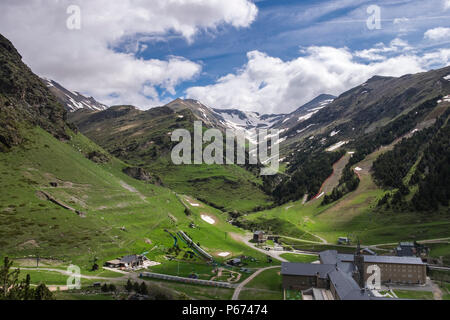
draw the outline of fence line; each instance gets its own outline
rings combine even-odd
[[[226,282],[220,282],[207,280],[195,279],[169,275],[156,273],[146,272],[140,273],[140,278],[145,277],[166,280],[171,281],[175,281],[179,282],[197,284],[201,285],[210,286],[228,288],[235,288],[236,286],[235,284],[231,284]]]

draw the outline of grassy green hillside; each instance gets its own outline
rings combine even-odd
[[[61,142],[40,128],[24,132],[27,142],[6,153],[0,153],[0,185],[2,191],[0,195],[0,233],[1,255],[8,255],[12,257],[41,256],[79,264],[88,269],[93,258],[97,257],[102,261],[122,255],[150,251],[149,257],[163,262],[166,250],[172,246],[174,240],[163,230],[167,228],[174,232],[181,230],[188,232],[196,242],[200,242],[203,248],[212,254],[224,251],[231,252],[229,257],[243,254],[252,255],[262,262],[265,257],[259,253],[234,240],[228,233],[243,233],[239,229],[230,225],[225,222],[226,217],[223,213],[204,204],[190,208],[190,217],[185,214],[185,207],[180,200],[185,198],[165,188],[135,180],[124,174],[121,170],[127,165],[112,157],[108,163],[98,164],[86,158],[91,151],[105,152],[81,135],[72,133],[70,142]],[[47,200],[42,195],[42,191],[74,209],[84,213],[84,218]],[[211,225],[201,219],[201,214],[213,217],[216,223]],[[188,228],[191,223],[195,223],[196,229]]]
[[[93,112],[81,110],[70,115],[70,120],[77,125],[84,134],[115,156],[132,165],[142,167],[160,178],[164,185],[178,192],[187,194],[206,201],[216,207],[229,212],[236,210],[242,212],[250,211],[261,206],[271,205],[271,198],[261,190],[262,182],[261,178],[241,166],[233,165],[174,165],[171,160],[171,150],[178,143],[171,141],[170,135],[176,129],[182,128],[193,131],[193,123],[196,119],[190,110],[182,110],[175,112],[167,107],[158,108],[142,111],[130,106],[117,106],[101,112]]]

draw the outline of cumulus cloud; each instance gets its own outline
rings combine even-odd
[[[444,0],[444,10],[450,9],[450,0]]]
[[[145,49],[145,45],[137,44],[133,47],[119,48],[124,39],[137,38],[148,35],[163,37],[168,34],[178,34],[189,42],[194,41],[197,33],[203,30],[213,30],[225,24],[238,28],[247,27],[253,22],[257,14],[257,8],[250,0],[123,0],[119,1],[97,0],[49,0],[44,2],[40,0],[19,1],[13,0],[2,0],[0,4],[0,31],[14,43],[32,69],[38,74],[54,79],[69,88],[93,95],[101,101],[110,104],[131,103],[145,108],[163,103],[156,89],[159,88],[173,94],[177,85],[198,75],[201,71],[201,64],[179,57],[173,56],[162,59],[151,59],[147,60],[136,58],[136,54]],[[66,26],[68,5],[78,5],[81,10],[81,30],[69,30]]]
[[[431,52],[424,54],[423,59],[422,59],[427,69],[432,68],[438,68],[444,66],[450,65],[450,49],[439,49],[439,50]]]
[[[424,37],[427,39],[436,41],[443,40],[450,40],[450,28],[440,27],[432,29],[431,29],[425,32]]]
[[[363,63],[357,61],[358,55],[346,48],[323,47],[313,46],[304,50],[304,55],[290,61],[284,61],[258,51],[252,51],[247,54],[248,62],[236,73],[227,75],[221,78],[213,85],[189,88],[186,92],[187,97],[197,99],[209,105],[220,108],[237,108],[265,113],[285,113],[290,112],[322,93],[329,93],[337,95],[353,87],[361,84],[374,75],[396,76],[423,71],[424,60],[416,55],[401,53],[408,44],[397,39],[390,43],[389,47],[379,46],[376,50],[386,51],[399,50],[399,55],[392,57],[386,57],[377,62]]]

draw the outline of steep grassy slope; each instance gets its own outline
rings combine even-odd
[[[0,184],[2,191],[0,195],[0,233],[1,255],[10,255],[16,257],[40,255],[77,263],[87,266],[94,257],[99,257],[101,261],[121,255],[149,251],[153,248],[160,247],[151,252],[152,257],[159,260],[173,243],[172,238],[164,232],[165,228],[173,231],[182,230],[186,231],[207,250],[213,254],[222,251],[228,251],[232,256],[242,254],[253,255],[263,260],[258,253],[226,236],[226,232],[240,233],[240,230],[226,223],[224,214],[204,204],[190,209],[191,215],[186,216],[185,207],[174,193],[168,189],[137,181],[122,173],[125,164],[113,157],[108,163],[98,164],[86,159],[85,154],[99,148],[81,135],[72,134],[72,139],[66,143],[62,143],[38,127],[31,131],[22,133],[27,137],[28,142],[7,153],[0,153]],[[61,202],[84,213],[86,217],[81,217],[74,212],[63,208],[43,198],[39,192],[45,192]],[[215,218],[217,224],[211,225],[202,220],[201,213]],[[188,228],[191,223],[198,226],[194,229]]]
[[[261,189],[262,182],[260,178],[242,167],[234,165],[174,165],[170,156],[172,148],[178,143],[171,141],[171,133],[176,129],[182,128],[192,131],[194,121],[197,120],[190,109],[182,109],[175,111],[170,107],[155,108],[144,112],[130,106],[117,106],[101,112],[92,112],[81,110],[70,115],[71,120],[78,126],[83,133],[114,155],[132,165],[145,168],[151,173],[159,176],[163,184],[179,192],[185,193],[204,200],[213,205],[226,211],[250,211],[256,208],[270,203],[270,199]]]

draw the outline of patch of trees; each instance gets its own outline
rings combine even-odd
[[[291,175],[284,178],[281,183],[277,185],[273,191],[273,195],[277,204],[282,204],[290,201],[294,201],[298,200],[304,196],[304,194],[308,194],[310,198],[316,195],[319,191],[323,183],[333,172],[333,164],[339,160],[346,152],[342,150],[338,152],[326,152],[322,151],[309,154],[307,153],[299,152],[294,162],[299,164],[291,166]]]
[[[3,265],[0,269],[0,300],[54,300],[52,292],[47,288],[45,284],[39,284],[36,288],[32,288],[30,284],[31,277],[28,273],[24,280],[19,280],[20,273],[20,269],[12,269],[12,262],[5,256]]]
[[[373,176],[377,184],[385,188],[405,188],[403,180],[411,169],[413,165],[417,162],[419,155],[423,150],[423,146],[427,144],[433,137],[440,128],[434,125],[433,127],[426,129],[415,134],[410,138],[404,139],[394,147],[394,149],[379,156],[377,160],[373,164]]]
[[[450,110],[447,110],[436,122],[433,126],[420,132],[396,145],[394,149],[379,157],[374,163],[374,176],[378,184],[384,187],[398,189],[394,192],[386,194],[378,203],[379,207],[393,208],[397,210],[405,210],[428,211],[439,209],[440,205],[449,206],[450,190],[450,170],[449,166],[450,160],[450,129],[447,121],[450,114]],[[411,193],[409,187],[418,185],[418,190],[414,195],[411,202],[407,202],[404,197]],[[419,162],[409,182],[405,186],[404,179],[413,166],[418,160]]]
[[[352,166],[361,161],[368,155],[382,146],[391,144],[392,142],[413,130],[419,121],[425,117],[430,110],[434,109],[437,105],[437,101],[443,97],[439,96],[435,98],[428,100],[405,115],[402,116],[391,122],[385,126],[377,130],[376,132],[367,134],[351,144],[357,151],[352,157],[349,162],[349,165]]]
[[[351,165],[347,165],[343,170],[343,174],[339,182],[338,186],[333,189],[331,195],[325,195],[321,205],[326,205],[333,202],[337,201],[345,195],[356,190],[358,188],[360,181],[359,177],[357,176],[351,168]]]
[[[164,300],[172,300],[175,298],[170,293],[165,290],[155,286],[151,287],[147,286],[145,282],[137,283],[139,282],[132,282],[129,278],[125,286],[125,290],[130,294],[136,294],[140,295],[145,296],[145,299],[150,300],[155,300],[159,301]],[[133,297],[129,298],[133,300]]]
[[[426,149],[414,175],[412,181],[418,182],[419,188],[418,192],[413,196],[412,203],[414,208],[420,211],[438,210],[439,205],[449,207],[450,191],[450,125],[447,123],[439,132]]]
[[[413,130],[419,121],[431,110],[437,106],[437,101],[443,97],[441,96],[428,100],[407,114],[400,117],[374,132],[365,135],[351,144],[357,151],[350,159],[344,170],[338,186],[332,190],[331,195],[326,195],[322,203],[324,205],[334,202],[341,198],[346,194],[356,190],[360,181],[357,175],[353,172],[352,167],[373,152],[382,146],[387,145]],[[405,186],[403,186],[402,179],[407,173],[409,169],[415,162],[417,154],[417,149],[412,142],[407,145],[396,151],[398,155],[408,147],[413,149],[401,155],[406,164],[395,160],[396,155],[390,154],[381,156],[381,160],[373,166],[376,167],[375,179],[383,185],[397,188],[401,188],[401,192],[396,196],[396,200],[400,203],[401,196],[408,193]],[[427,139],[421,136],[417,140]]]
[[[128,279],[127,283],[125,286],[126,291],[129,293],[135,292],[135,293],[143,295],[148,295],[149,291],[147,286],[144,281],[140,284],[137,282],[132,283],[130,279]]]

